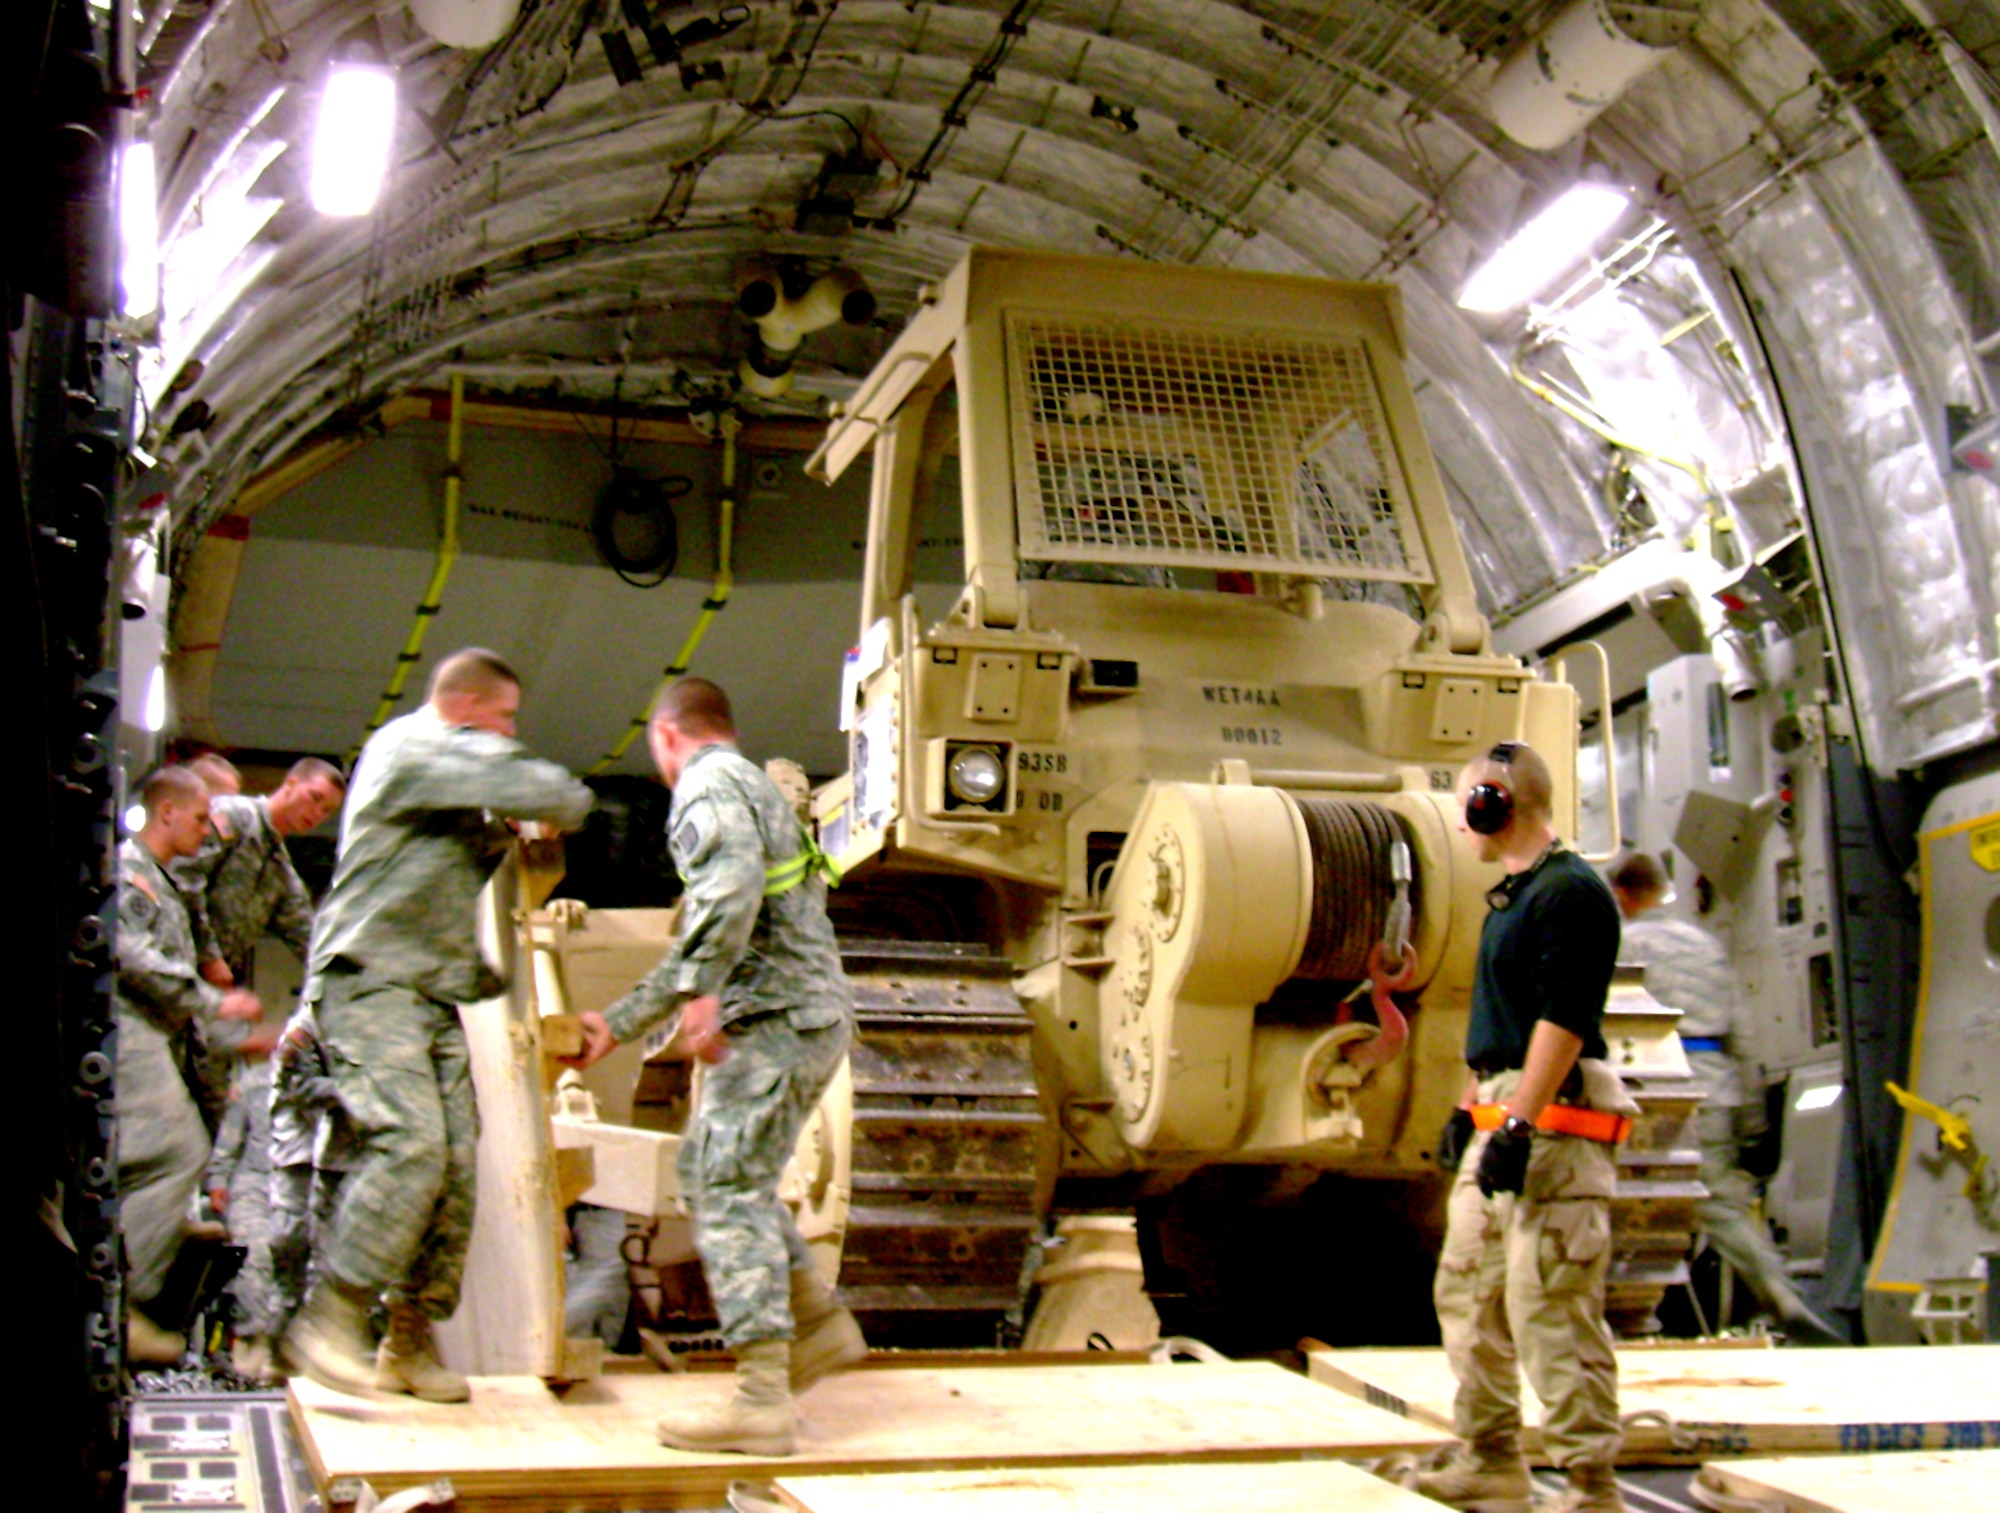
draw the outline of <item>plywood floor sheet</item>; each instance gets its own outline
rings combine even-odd
[[[1878,1453],[1846,1456],[1810,1456],[1717,1463],[1704,1467],[1699,1480],[1711,1489],[1794,1513],[1992,1513],[2000,1504],[2000,1449],[1935,1452]]]
[[[1017,1467],[964,1471],[825,1476],[781,1476],[774,1485],[784,1503],[805,1513],[1162,1513],[1176,1509],[1249,1509],[1265,1513],[1437,1513],[1438,1504],[1337,1460],[1244,1464],[1169,1464],[1103,1467]]]
[[[2000,1345],[1719,1352],[1654,1348],[1619,1351],[1621,1412],[1628,1418],[1623,1459],[1626,1464],[1683,1464],[1729,1455],[2000,1448]],[[1308,1351],[1309,1373],[1316,1379],[1421,1423],[1449,1427],[1455,1384],[1442,1350],[1313,1350]],[[1539,1420],[1540,1405],[1524,1383],[1524,1412],[1530,1427]],[[1539,1436],[1531,1427],[1527,1437],[1530,1456],[1539,1452]]]
[[[470,1405],[434,1406],[405,1397],[367,1401],[340,1396],[295,1378],[291,1388],[294,1417],[321,1486],[346,1476],[366,1479],[381,1493],[449,1476],[465,1509],[543,1505],[559,1493],[565,1507],[714,1506],[748,1466],[789,1475],[1012,1465],[1117,1464],[1159,1459],[1245,1461],[1374,1455],[1397,1449],[1427,1450],[1449,1438],[1436,1428],[1388,1413],[1269,1364],[997,1367],[852,1372],[823,1384],[802,1402],[799,1455],[777,1463],[675,1452],[658,1446],[652,1426],[669,1404],[720,1402],[733,1388],[729,1375],[606,1376],[556,1395],[535,1378],[475,1378]]]

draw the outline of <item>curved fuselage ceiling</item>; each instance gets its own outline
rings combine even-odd
[[[1975,423],[1991,411],[1982,340],[2000,329],[1995,5],[1727,0],[1653,8],[1657,51],[1629,81],[1608,56],[1550,87],[1550,117],[1532,129],[1494,83],[1507,61],[1591,5],[1440,0],[1234,5],[1201,0],[618,4],[613,0],[217,1],[149,9],[141,68],[160,171],[163,307],[141,371],[184,605],[207,615],[182,675],[217,641],[185,716],[230,743],[283,750],[340,748],[360,732],[429,570],[446,439],[441,394],[455,371],[478,403],[465,439],[467,560],[435,632],[439,644],[488,640],[523,658],[542,698],[528,728],[564,759],[586,764],[641,702],[710,585],[715,448],[686,427],[689,405],[722,392],[760,337],[736,304],[747,264],[786,257],[853,270],[878,300],[873,323],[809,335],[781,397],[741,399],[748,459],[738,595],[707,667],[746,686],[817,772],[841,764],[831,718],[840,649],[853,639],[861,495],[824,496],[799,473],[809,423],[852,390],[934,280],[979,242],[1396,283],[1420,401],[1487,613],[1500,625],[1649,541],[1632,593],[1676,580],[1706,599],[1772,554],[1809,555],[1831,604],[1867,758],[1888,771],[1992,738],[1999,491],[1951,463],[1947,415]],[[306,146],[329,65],[345,57],[391,66],[400,92],[390,175],[373,213],[336,220],[310,206]],[[1534,213],[1581,179],[1622,187],[1632,208],[1530,306],[1477,315],[1455,303],[1471,271]],[[588,512],[610,474],[614,414],[628,465],[690,480],[679,569],[659,592],[619,586],[589,548]]]

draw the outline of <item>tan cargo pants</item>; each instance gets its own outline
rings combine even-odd
[[[1460,1438],[1475,1443],[1517,1434],[1522,1422],[1518,1363],[1543,1405],[1542,1432],[1545,1449],[1554,1465],[1615,1464],[1620,1440],[1616,1367],[1603,1304],[1611,1254],[1609,1204],[1616,1182],[1615,1147],[1570,1136],[1537,1134],[1523,1193],[1484,1198],[1475,1181],[1487,1134],[1472,1140],[1449,1196],[1446,1236],[1433,1292],[1444,1343],[1457,1383],[1453,1425]],[[1502,1102],[1519,1080],[1511,1071],[1480,1083],[1480,1102]]]

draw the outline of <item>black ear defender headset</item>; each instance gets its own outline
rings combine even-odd
[[[1496,834],[1507,827],[1515,812],[1515,799],[1509,787],[1504,782],[1489,780],[1474,784],[1467,794],[1464,807],[1467,827],[1475,833],[1488,836]],[[1496,743],[1487,754],[1488,763],[1510,770],[1521,743],[1511,742]]]

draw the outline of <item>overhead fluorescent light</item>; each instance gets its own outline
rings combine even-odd
[[[1836,1103],[1842,1095],[1843,1085],[1838,1082],[1808,1088],[1802,1091],[1794,1102],[1794,1110],[1802,1113],[1815,1111],[1829,1107]]]
[[[160,279],[155,155],[151,142],[142,140],[129,143],[120,154],[119,175],[120,297],[123,314],[139,320],[153,313],[158,304]]]
[[[309,190],[314,207],[323,213],[338,216],[359,216],[373,208],[385,177],[394,134],[397,92],[392,72],[380,66],[337,63],[331,71],[321,100],[312,147]]]
[[[168,713],[168,696],[167,681],[164,665],[156,664],[151,673],[142,716],[143,726],[148,732],[156,734],[165,729]]]
[[[1582,259],[1629,207],[1629,195],[1603,184],[1587,183],[1574,186],[1512,236],[1468,281],[1456,302],[1462,309],[1493,314],[1512,309],[1535,297]]]

